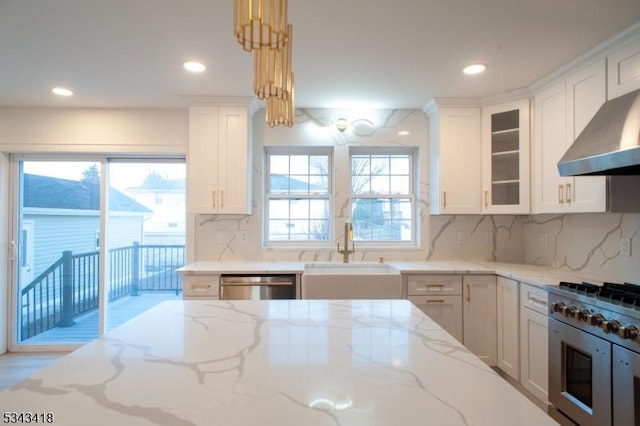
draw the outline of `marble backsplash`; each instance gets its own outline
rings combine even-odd
[[[577,272],[584,277],[619,282],[640,282],[640,214],[625,214],[604,213],[594,214],[540,215],[523,218],[524,236],[524,259],[526,263],[552,266],[568,271]],[[631,256],[625,255],[621,249],[621,238],[630,239]]]

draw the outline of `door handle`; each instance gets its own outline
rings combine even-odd
[[[570,204],[572,200],[571,189],[572,189],[572,185],[571,183],[567,183],[566,186],[565,196],[565,200],[567,204]]]
[[[445,302],[444,299],[437,299],[433,300],[426,300],[426,303],[443,303]]]
[[[216,208],[216,191],[214,190],[213,189],[211,197],[212,207]]]
[[[471,301],[471,293],[470,284],[467,284],[466,286],[467,292],[466,301]]]
[[[221,198],[220,207],[223,208],[224,208],[224,192],[223,190],[219,191],[221,192],[220,196]]]
[[[446,191],[443,191],[443,199],[444,209],[446,209],[447,205],[447,196]]]
[[[488,206],[488,192],[486,189],[484,192],[484,196],[485,208],[489,207]]]
[[[562,205],[564,204],[564,186],[563,184],[559,184],[558,187],[558,203]]]

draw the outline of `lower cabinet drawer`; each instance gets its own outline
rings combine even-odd
[[[435,275],[425,274],[423,275],[407,275],[407,294],[411,296],[416,295],[460,295],[462,292],[462,275]]]
[[[544,289],[521,282],[520,291],[520,305],[528,308],[543,315],[548,315],[548,293]]]
[[[462,342],[462,335],[463,331],[462,320],[462,299],[460,295],[452,296],[444,295],[446,296],[408,296],[408,300],[411,302],[441,327],[459,341]]]
[[[219,275],[203,275],[201,276],[184,276],[183,281],[183,297],[186,299],[200,297],[218,298],[219,294]]]

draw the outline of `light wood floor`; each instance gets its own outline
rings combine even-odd
[[[46,367],[66,354],[67,353],[7,353],[0,356],[0,391],[4,390],[10,387],[14,384],[26,378],[42,368]]]

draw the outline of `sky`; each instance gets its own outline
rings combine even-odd
[[[123,190],[141,185],[144,180],[151,172],[155,171],[170,180],[182,178],[186,178],[186,168],[184,163],[169,163],[165,162],[159,163],[141,162],[137,163],[123,162],[114,162],[110,163],[110,181],[112,187]],[[83,172],[88,169],[91,165],[95,164],[99,165],[99,162],[82,161],[66,162],[38,161],[23,161],[23,168],[24,173],[40,175],[72,180],[81,180],[83,176]]]

